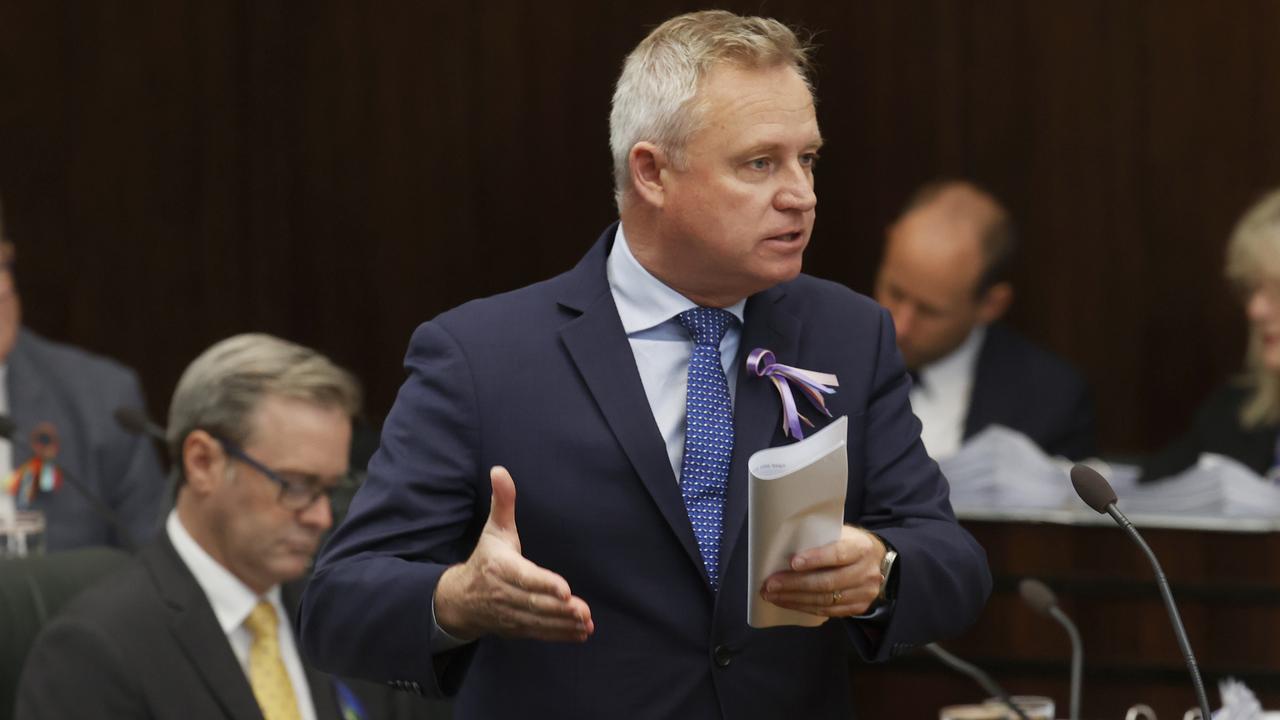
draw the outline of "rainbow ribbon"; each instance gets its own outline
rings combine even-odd
[[[37,491],[47,493],[56,492],[62,486],[62,473],[54,463],[35,456],[13,471],[8,478],[6,485],[7,492],[14,497],[19,509],[26,509],[34,503]]]
[[[27,509],[35,502],[37,492],[52,493],[60,489],[62,485],[62,473],[55,462],[59,446],[56,428],[50,422],[40,422],[31,435],[30,445],[33,452],[33,457],[14,470],[9,476],[5,485],[5,490],[14,497],[18,509]]]
[[[828,417],[832,416],[825,404],[824,395],[834,394],[839,384],[836,375],[802,369],[777,363],[773,352],[763,348],[753,349],[747,359],[747,369],[756,375],[770,379],[780,395],[782,403],[782,424],[785,435],[798,440],[804,438],[802,423],[812,428],[813,424],[803,415],[799,413],[789,384],[793,381],[814,407]]]

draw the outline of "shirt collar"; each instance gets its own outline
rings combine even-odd
[[[262,598],[208,554],[190,534],[181,521],[175,508],[168,516],[166,523],[167,534],[179,556],[191,572],[208,599],[224,633],[228,634],[242,625],[256,605],[263,599],[269,600],[278,610],[282,607],[280,585],[273,586]]]
[[[661,325],[687,310],[694,308],[696,304],[654,276],[640,264],[631,251],[622,227],[619,223],[614,243],[606,264],[607,278],[625,332],[630,335]],[[724,309],[736,317],[740,324],[744,321],[746,298]]]
[[[949,354],[931,364],[920,369],[921,386],[927,392],[931,389],[951,386],[958,382],[971,380],[979,351],[985,338],[986,326],[978,324],[958,347]]]

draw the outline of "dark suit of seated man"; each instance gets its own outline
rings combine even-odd
[[[781,22],[715,11],[678,16],[655,29],[628,58],[615,93],[611,130],[621,222],[609,227],[574,269],[551,280],[454,309],[417,328],[407,352],[407,379],[384,425],[382,443],[348,515],[326,546],[305,595],[300,618],[304,648],[322,669],[397,683],[427,695],[456,695],[459,718],[848,718],[850,657],[880,659],[963,630],[982,608],[991,583],[983,551],[954,520],[946,482],[921,445],[888,315],[867,298],[799,272],[815,218],[814,165],[822,141],[806,76],[807,52]],[[836,541],[796,553],[789,569],[747,586],[747,459],[761,448],[783,444],[779,394],[768,379],[748,374],[744,361],[754,348],[770,348],[779,362],[837,374],[840,386],[826,401],[835,417],[848,417],[848,483],[843,526]],[[828,619],[818,627],[751,628],[746,619],[752,597]],[[819,428],[830,421],[808,409]]]
[[[330,496],[347,478],[352,416],[359,405],[359,390],[351,376],[312,350],[265,335],[239,335],[214,345],[186,368],[172,400],[168,433],[179,487],[176,504],[159,539],[144,549],[130,567],[84,593],[53,620],[39,636],[25,666],[18,693],[17,718],[27,720],[82,717],[173,719],[216,718],[291,720],[388,717],[389,709],[413,699],[380,685],[362,688],[335,680],[308,667],[298,654],[290,619],[300,588],[290,584],[306,575],[321,537],[331,524]]]
[[[66,481],[53,491],[17,488],[16,507],[41,511],[45,517],[47,550],[103,545],[132,549],[134,543],[146,541],[158,533],[165,496],[164,475],[151,440],[126,433],[112,417],[118,407],[144,408],[141,386],[133,371],[111,360],[42,337],[21,325],[21,304],[13,271],[14,247],[3,239],[3,223],[0,217],[0,413],[11,417],[19,444],[0,439],[0,493],[5,493],[10,470],[30,459],[29,438],[41,425],[52,429],[58,442],[55,463],[113,513],[119,528]]]
[[[933,457],[944,457],[957,451],[963,442],[993,423],[1007,426],[1028,436],[1048,454],[1080,459],[1097,454],[1093,407],[1087,383],[1070,364],[998,322],[1013,301],[1013,288],[1006,277],[1016,241],[1008,212],[988,193],[965,181],[936,182],[921,188],[889,230],[875,290],[877,300],[892,312],[899,349],[916,380],[910,393],[911,405],[923,424],[922,439]]]

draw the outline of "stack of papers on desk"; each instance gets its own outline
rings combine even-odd
[[[1119,507],[1127,513],[1232,517],[1280,517],[1280,487],[1266,481],[1251,469],[1232,459],[1214,454],[1203,454],[1196,465],[1178,475],[1118,493],[1120,500]]]
[[[938,461],[951,486],[951,502],[957,512],[981,512],[1016,510],[1060,510],[1093,514],[1076,495],[1069,479],[1070,463],[1060,458],[1050,458],[1029,438],[1003,426],[991,426],[969,440],[958,452]],[[1280,519],[1280,488],[1235,460],[1219,455],[1203,454],[1196,465],[1176,476],[1141,485],[1136,484],[1137,466],[1095,466],[1110,481],[1118,496],[1120,510],[1132,515],[1185,517]]]
[[[938,461],[951,486],[951,501],[955,509],[1064,508],[1075,495],[1068,474],[1070,466],[1049,457],[1032,441],[1023,434],[1002,426],[992,425],[974,436],[956,453]]]

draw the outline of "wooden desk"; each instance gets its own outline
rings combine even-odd
[[[1143,702],[1155,708],[1161,720],[1176,719],[1196,703],[1190,681],[1149,565],[1141,552],[1117,527],[961,520],[987,551],[995,583],[991,600],[976,625],[964,635],[942,645],[986,670],[1012,694],[1044,694],[1057,700],[1060,717],[1067,717],[1070,647],[1066,632],[1051,619],[1033,613],[1021,600],[1016,586],[1023,577],[1037,577],[1054,589],[1065,612],[1079,625],[1085,649],[1081,717],[1119,720],[1133,703]],[[1213,706],[1218,702],[1217,681],[1229,675],[1248,683],[1267,708],[1280,708],[1280,533],[1140,528],[1168,576]],[[878,665],[856,664],[853,671],[855,697],[862,718],[935,718],[941,705],[982,700],[982,690],[921,652]]]

